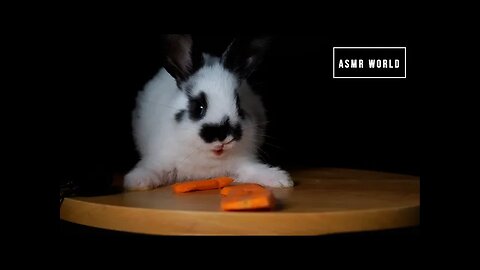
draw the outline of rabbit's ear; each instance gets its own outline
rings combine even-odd
[[[267,37],[261,38],[237,38],[231,43],[223,54],[221,61],[225,68],[238,75],[241,79],[245,79],[253,72],[255,68],[261,61],[271,41],[271,39]]]
[[[166,57],[164,67],[169,74],[175,78],[178,84],[186,80],[186,79],[203,65],[203,58],[200,52],[193,45],[193,41],[191,35],[184,35],[173,34],[164,36],[164,41]]]

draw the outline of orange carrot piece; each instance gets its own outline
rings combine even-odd
[[[273,209],[275,204],[275,199],[270,191],[267,190],[263,191],[257,191],[252,193],[240,195],[231,195],[222,197],[221,202],[221,207],[224,211],[239,210],[246,210],[269,209]]]
[[[235,185],[227,186],[221,189],[221,195],[227,196],[228,195],[239,195],[253,193],[259,191],[265,191],[266,189],[260,185],[256,184],[238,184],[240,185]]]
[[[215,178],[198,180],[183,182],[175,184],[172,186],[173,190],[177,193],[181,193],[193,191],[204,190],[217,189],[222,188],[228,185],[234,181],[235,180],[229,177],[219,177]]]

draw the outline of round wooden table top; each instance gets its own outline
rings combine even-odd
[[[200,191],[181,194],[174,194],[170,185],[149,191],[121,192],[117,194],[92,197],[77,197],[65,198],[60,209],[60,218],[70,222],[101,228],[120,231],[160,235],[318,235],[345,232],[354,232],[398,228],[419,225],[420,189],[419,176],[413,176],[371,171],[331,168],[320,168],[316,169],[290,171],[296,185],[292,188],[271,188],[278,204],[275,209],[268,211],[228,212],[220,210],[220,197],[219,190]]]

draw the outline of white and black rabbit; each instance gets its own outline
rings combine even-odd
[[[138,95],[136,108],[133,113],[133,130],[135,142],[141,158],[134,168],[124,177],[124,188],[131,190],[146,190],[177,182],[221,176],[231,176],[238,182],[249,182],[271,187],[290,187],[294,184],[287,172],[260,162],[256,153],[263,141],[266,119],[264,107],[259,96],[253,92],[246,80],[262,58],[267,47],[268,39],[235,40],[230,44],[220,58],[196,51],[191,35],[167,35],[165,39],[166,43],[166,60],[164,66]]]

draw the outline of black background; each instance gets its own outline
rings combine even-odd
[[[336,36],[332,35],[273,35],[273,43],[263,63],[249,79],[254,89],[262,95],[270,123],[267,130],[268,139],[262,156],[267,162],[287,168],[319,166],[347,167],[396,172],[419,175],[419,123],[418,108],[422,89],[415,87],[415,44],[408,43],[408,37],[399,33],[381,37],[372,34]],[[66,80],[62,115],[67,115],[60,124],[63,154],[59,158],[66,176],[107,171],[126,172],[139,160],[133,145],[131,131],[131,112],[134,107],[136,94],[144,85],[162,66],[161,35],[108,31],[81,31],[64,40]],[[332,79],[332,46],[407,46],[409,53],[409,76],[405,79]],[[220,36],[193,34],[196,45],[213,54],[220,54],[235,35],[224,35]]]

